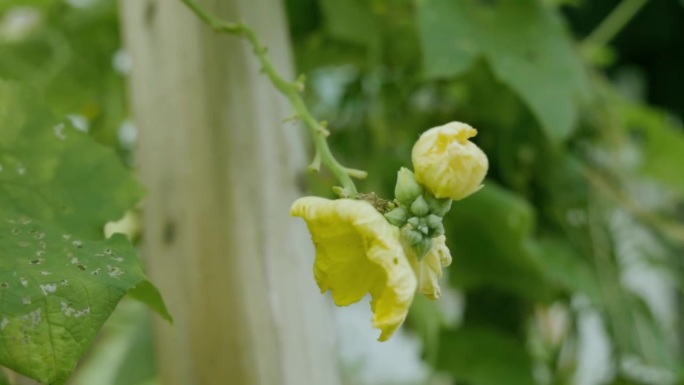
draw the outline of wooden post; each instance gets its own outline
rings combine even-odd
[[[247,43],[237,37],[216,35],[177,0],[122,0],[122,28],[127,52],[131,55],[133,65],[129,80],[133,119],[140,132],[137,159],[142,180],[149,190],[144,206],[143,256],[147,259],[148,272],[161,291],[175,319],[175,324],[155,323],[161,379],[164,385],[222,384],[249,385],[339,385],[330,309],[311,277],[313,248],[303,223],[289,217],[289,205],[301,192],[296,182],[305,170],[306,157],[297,127],[285,125],[282,120],[291,113],[288,105],[259,71],[259,65]],[[290,44],[280,0],[204,0],[201,4],[227,20],[243,20],[254,28],[267,45],[275,66],[285,74],[292,75]]]

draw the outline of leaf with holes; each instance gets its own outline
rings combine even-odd
[[[145,303],[169,321],[170,317],[156,288],[147,281],[142,271],[141,262],[129,242],[121,234],[103,241],[103,226],[108,221],[118,219],[140,199],[142,189],[112,150],[97,143],[90,137],[58,122],[33,92],[18,84],[0,81],[0,364],[45,383],[60,384],[64,382],[122,297],[127,293]]]
[[[57,225],[67,231],[89,239],[102,239],[102,228],[106,222],[121,218],[142,196],[142,188],[119,160],[113,150],[99,144],[88,136],[55,119],[36,94],[16,83],[0,81],[0,212],[10,210]]]
[[[85,353],[98,331],[124,295],[137,286],[147,284],[140,261],[126,237],[118,234],[107,240],[97,241],[82,240],[73,235],[64,233],[58,228],[22,216],[10,217],[3,215],[0,219],[0,333],[0,364],[47,384],[62,384],[74,369],[80,356]]]
[[[473,0],[419,0],[418,5],[418,22],[424,54],[424,65],[427,76],[432,78],[456,76],[465,72],[481,57],[485,58],[496,76],[515,91],[530,108],[550,139],[557,143],[565,139],[571,134],[578,117],[578,102],[588,96],[590,91],[587,72],[564,30],[558,16],[535,0],[501,0],[495,1]]]

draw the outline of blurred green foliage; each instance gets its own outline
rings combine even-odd
[[[128,293],[156,310],[165,318],[170,318],[157,289],[144,277],[141,261],[130,243],[120,233],[104,240],[103,228],[106,222],[119,219],[141,199],[144,190],[120,160],[126,149],[117,146],[118,154],[111,147],[117,143],[116,131],[124,116],[123,78],[113,66],[118,48],[116,3],[100,1],[82,9],[60,1],[1,4],[0,23],[0,364],[43,383],[63,384],[94,341],[97,333],[123,296]]]
[[[581,363],[581,345],[587,336],[582,324],[587,314],[597,314],[608,338],[608,384],[671,384],[684,382],[682,303],[648,295],[648,285],[633,283],[632,272],[655,274],[655,281],[681,298],[684,242],[682,215],[684,149],[682,79],[684,8],[675,0],[651,1],[610,47],[602,47],[603,59],[582,56],[582,38],[604,19],[618,1],[486,0],[286,0],[298,71],[307,75],[309,104],[317,117],[328,121],[333,149],[348,164],[371,172],[361,189],[390,197],[398,167],[410,165],[410,148],[422,130],[454,120],[467,122],[480,130],[476,140],[489,156],[491,168],[485,189],[454,206],[446,221],[453,261],[447,283],[466,297],[465,313],[457,323],[448,322],[439,304],[417,299],[408,324],[425,340],[425,361],[463,383],[473,385],[528,384],[572,384]],[[123,74],[128,62],[120,47],[116,1],[6,0],[0,4],[0,78],[16,80],[40,90],[60,122],[67,115],[77,125],[89,127],[89,136],[127,156],[129,148],[118,140],[118,131],[126,117]],[[311,177],[311,188],[326,195],[334,182],[330,174]],[[638,68],[636,80],[624,76],[629,68]],[[649,101],[673,109],[669,112],[650,105]],[[143,369],[139,379],[149,379],[149,371]],[[135,363],[121,373],[135,373]],[[650,92],[639,92],[642,82]]]
[[[71,2],[56,0],[3,0],[0,4],[1,19],[0,30],[0,78],[20,81],[40,91],[48,104],[57,116],[72,116],[79,120],[82,126],[87,127],[91,136],[100,142],[115,147],[117,143],[117,130],[126,117],[126,108],[123,71],[126,67],[126,57],[122,55],[118,26],[117,2],[111,1],[75,1]]]
[[[475,140],[490,157],[490,174],[483,190],[454,206],[445,223],[454,261],[448,272],[450,286],[466,294],[465,314],[455,326],[437,320],[440,305],[417,301],[409,322],[424,339],[426,360],[467,385],[522,384],[572,384],[581,360],[579,348],[587,333],[579,326],[587,313],[598,314],[608,336],[609,357],[604,358],[612,383],[681,383],[684,358],[681,346],[681,304],[645,294],[651,284],[631,285],[632,264],[638,263],[643,274],[655,274],[657,282],[666,282],[664,295],[673,295],[682,274],[683,233],[681,192],[684,137],[680,116],[657,109],[625,92],[625,85],[607,78],[602,68],[593,67],[566,23],[566,14],[582,13],[576,9],[603,9],[596,26],[612,7],[581,2],[491,0],[345,1],[288,0],[298,68],[312,79],[310,101],[322,119],[329,121],[334,149],[355,166],[371,172],[362,189],[390,197],[397,167],[409,165],[410,148],[422,130],[454,120],[468,122],[480,131]],[[311,179],[314,190],[324,194],[331,181]],[[670,308],[670,319],[656,310],[664,304]],[[620,51],[612,53],[612,66],[619,67]],[[684,8],[673,10],[684,23]]]
[[[60,224],[64,231],[93,239],[102,238],[102,225],[109,220],[118,219],[142,197],[143,190],[128,170],[120,163],[111,149],[94,143],[91,137],[73,128],[69,122],[56,119],[42,104],[40,95],[14,83],[0,82],[0,101],[3,106],[0,118],[2,136],[0,140],[0,163],[5,171],[0,176],[0,207],[13,210],[23,215]]]

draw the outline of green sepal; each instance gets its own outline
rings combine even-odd
[[[427,226],[430,230],[428,234],[431,238],[437,237],[444,234],[444,223],[442,223],[442,217],[438,216],[434,214],[429,214],[425,220]]]
[[[419,261],[431,250],[432,246],[433,243],[431,238],[425,238],[416,244],[412,246],[415,253]]]
[[[417,244],[423,240],[423,234],[419,231],[414,229],[410,229],[406,231],[406,238],[409,244],[409,245],[413,246]]]
[[[420,218],[416,217],[412,217],[407,220],[407,223],[411,225],[414,229],[416,229],[420,226],[421,222]]]
[[[417,197],[411,205],[411,212],[415,215],[419,217],[422,217],[428,214],[429,214],[430,210],[428,205],[422,195],[418,197]]]
[[[436,198],[430,194],[428,195],[426,200],[429,207],[430,212],[435,215],[442,217],[448,213],[450,209],[452,204],[452,200],[448,198],[440,199]]]
[[[424,189],[415,179],[413,172],[406,168],[402,167],[398,172],[397,178],[397,182],[395,186],[395,196],[396,200],[405,205],[410,206],[414,200],[423,194]]]
[[[408,217],[408,210],[403,207],[397,207],[384,214],[385,218],[393,225],[398,227],[402,227],[406,224]]]

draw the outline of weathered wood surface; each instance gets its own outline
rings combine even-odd
[[[122,0],[121,5],[125,45],[133,64],[129,82],[133,119],[140,132],[137,159],[141,177],[149,192],[144,204],[144,237],[142,253],[147,260],[149,274],[159,286],[175,319],[174,326],[158,321],[156,334],[162,385],[220,384],[273,385],[339,385],[329,306],[316,288],[312,275],[312,249],[304,224],[288,216],[290,203],[301,193],[296,181],[305,169],[306,158],[298,129],[281,121],[290,114],[290,108],[259,71],[259,65],[246,42],[235,37],[215,35],[177,0]],[[263,39],[278,70],[293,76],[290,47],[282,4],[277,0],[206,0],[201,3],[225,19],[247,21]]]

